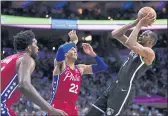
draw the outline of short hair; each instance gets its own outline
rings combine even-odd
[[[147,37],[152,39],[153,41],[153,45],[155,45],[157,43],[158,37],[156,33],[152,31],[148,30],[147,30],[143,32],[138,39],[138,41],[141,43],[144,39],[144,42],[146,38],[143,37],[146,36],[144,37],[148,36]]]
[[[13,37],[14,39],[13,43],[14,47],[15,50],[18,51],[24,51],[28,46],[32,44],[32,40],[35,38],[35,34],[30,30],[25,30],[27,31],[22,31],[16,34],[17,35]]]
[[[149,33],[150,36],[153,40],[153,45],[155,45],[156,44],[158,40],[158,36],[155,32],[151,31]]]

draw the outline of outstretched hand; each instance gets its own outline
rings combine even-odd
[[[77,40],[78,42],[78,36],[76,34],[76,30],[73,30],[68,33],[68,34],[70,38],[70,41],[76,41]]]
[[[146,16],[141,19],[136,19],[140,21],[139,22],[141,26],[146,26],[144,27],[148,26],[151,26],[154,22],[156,20],[155,16],[151,13],[148,13]]]
[[[82,46],[85,53],[93,57],[97,56],[96,55],[96,54],[93,50],[92,46],[90,44],[86,43],[82,43]]]

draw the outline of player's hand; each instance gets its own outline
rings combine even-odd
[[[62,110],[56,109],[53,108],[52,112],[50,114],[53,116],[67,116],[69,115]]]
[[[77,31],[73,30],[68,33],[68,34],[70,38],[70,41],[76,41],[77,40],[78,42],[78,35],[77,37],[76,32]]]
[[[82,43],[82,46],[85,53],[93,57],[97,56],[96,55],[96,54],[93,50],[92,46],[90,44],[86,43]]]
[[[146,16],[141,19],[140,20],[139,22],[141,26],[149,26],[154,23],[155,19],[156,20],[153,14],[152,16],[152,13],[148,13]]]

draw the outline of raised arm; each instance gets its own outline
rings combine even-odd
[[[140,43],[137,43],[137,38],[139,33],[141,29],[141,27],[146,26],[148,26],[152,24],[155,19],[154,16],[153,17],[150,13],[147,15],[139,21],[131,33],[129,37],[125,43],[125,44],[131,48],[136,45]]]
[[[149,65],[152,63],[155,57],[155,55],[152,49],[147,47],[143,47],[142,45],[137,42],[137,38],[138,34],[141,29],[141,27],[146,26],[148,26],[152,24],[154,20],[154,17],[149,13],[148,15],[143,18],[138,22],[137,23],[135,27],[131,33],[129,37],[128,37],[124,35],[119,35],[122,33],[118,31],[120,30],[115,30],[117,31],[113,30],[115,31],[111,33],[114,34],[113,36],[120,40],[121,42],[122,40],[123,45],[127,46],[127,47],[135,52],[141,56],[145,58],[143,59],[146,64]],[[119,31],[127,30],[125,29],[129,27],[130,26],[125,26],[124,28]]]
[[[35,62],[34,61],[30,56],[26,55],[22,57],[24,58],[20,61],[20,64],[18,68],[18,83],[19,81],[18,87],[23,94],[30,100],[36,104],[43,110],[52,114],[53,115],[66,116],[66,115],[63,111],[55,109],[46,101],[42,98],[35,88],[32,86],[31,81],[31,75],[34,70],[35,66]]]
[[[77,31],[73,30],[68,33],[68,34],[70,38],[70,42],[66,44],[61,45],[58,49],[57,54],[56,52],[56,56],[54,60],[54,67],[53,76],[60,74],[65,68],[65,54],[73,47],[75,47],[78,42],[78,38],[76,34],[76,32]]]
[[[106,63],[98,56],[97,55],[93,50],[92,46],[91,45],[87,43],[84,43],[82,44],[84,52],[89,55],[95,58],[96,64],[89,65],[81,64],[78,65],[81,70],[83,74],[91,74],[101,72],[107,70],[108,67]]]
[[[74,42],[76,45],[78,42],[78,37],[75,30],[73,30],[69,32],[68,35],[70,38],[70,42]]]
[[[135,26],[136,26],[136,25],[138,22],[138,20],[137,20],[133,22],[123,26],[123,27],[116,29],[111,32],[112,36],[125,46],[128,48],[130,47],[124,43],[128,40],[128,38],[125,34],[126,31]]]
[[[116,29],[111,32],[112,36],[122,43],[125,46],[130,49],[132,49],[132,48],[137,42],[137,37],[140,30],[142,26],[148,26],[152,24],[154,20],[154,16],[152,16],[149,12],[149,14],[144,17],[145,18],[139,19],[138,19],[132,23],[130,23],[118,29]],[[133,27],[134,27],[135,25],[135,27],[129,37],[128,38],[125,34],[125,32],[128,30]]]
[[[152,24],[155,20],[154,16],[153,16],[149,13],[146,17],[142,18],[135,27],[130,35],[128,40],[127,40],[125,44],[131,48],[132,50],[138,54],[143,57],[143,61],[146,63],[144,64],[151,65],[153,61],[155,58],[155,54],[153,50],[151,48],[142,46],[142,45],[137,42],[137,37],[139,32],[141,28],[141,27],[146,26],[148,26]]]

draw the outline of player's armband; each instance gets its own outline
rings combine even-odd
[[[107,70],[108,67],[106,63],[98,56],[96,56],[95,59],[97,64],[92,64],[92,72],[95,73],[96,73]]]

